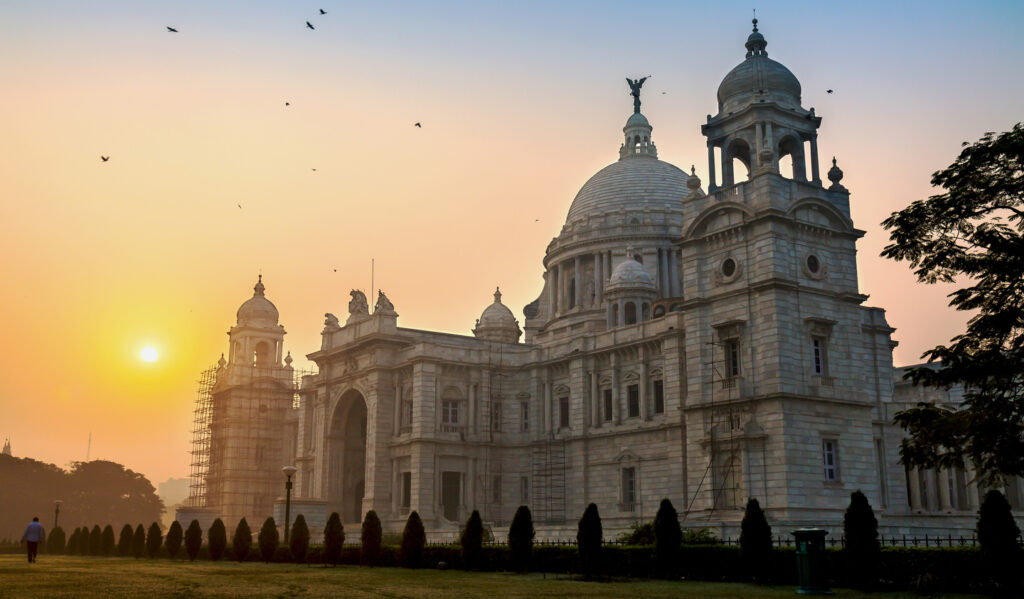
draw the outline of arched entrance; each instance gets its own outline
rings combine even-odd
[[[336,407],[328,434],[329,454],[329,463],[327,505],[328,513],[337,511],[346,525],[359,523],[362,519],[362,502],[365,486],[367,419],[367,411],[365,399],[358,391],[350,390],[343,394]]]

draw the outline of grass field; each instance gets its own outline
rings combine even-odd
[[[28,564],[23,556],[0,555],[0,597],[39,598],[69,597],[82,598],[135,597],[254,597],[297,598],[302,597],[527,598],[585,597],[589,599],[628,597],[632,599],[721,597],[738,598],[792,598],[797,596],[793,587],[759,587],[747,584],[661,581],[585,582],[535,574],[484,573],[347,566],[332,568],[260,563],[155,561],[118,558],[95,558],[56,556],[41,556],[36,564]],[[836,597],[886,599],[914,595],[882,593],[867,594],[841,589],[836,591]]]

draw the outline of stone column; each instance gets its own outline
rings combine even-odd
[[[598,374],[596,369],[590,372],[591,402],[591,414],[592,426],[596,428],[600,427],[600,405],[601,401]]]
[[[557,290],[556,281],[557,279],[554,273],[554,266],[551,266],[545,274],[547,281],[547,290],[549,294],[548,301],[550,316],[554,317],[557,311]]]
[[[717,189],[716,178],[716,169],[714,153],[714,143],[709,139],[707,143],[708,153],[709,177],[709,183],[708,190],[711,192]]]
[[[952,506],[949,488],[949,478],[950,472],[946,469],[941,470],[935,469],[938,490],[939,510],[944,511],[952,511]]]
[[[616,326],[621,326],[625,324],[625,315],[624,311],[625,299],[618,299],[618,316]]]
[[[475,433],[477,428],[479,397],[479,386],[475,383],[469,383],[469,404],[467,430],[468,433]]]
[[[819,164],[817,142],[817,136],[813,135],[810,139],[811,153],[812,177],[812,182],[820,186],[821,182],[819,171]]]
[[[669,279],[669,285],[672,297],[678,297],[680,294],[678,276],[677,278],[678,268],[678,257],[675,248],[670,250],[669,257],[669,271],[668,275]]]
[[[910,468],[908,472],[910,506],[912,510],[918,510],[922,509],[922,505],[920,491],[920,471],[916,468]]]
[[[573,259],[574,265],[574,283],[575,307],[579,308],[585,305],[582,290],[582,272],[580,257],[578,256]]]
[[[968,509],[975,511],[979,508],[979,495],[976,477],[977,475],[976,471],[972,468],[967,468],[967,477],[968,481],[966,487]]]
[[[400,434],[401,418],[402,392],[400,377],[394,373],[393,378],[394,393],[393,394],[394,399],[393,414],[393,436],[397,436]]]
[[[554,283],[553,294],[553,298],[554,306],[553,315],[557,315],[561,309],[561,300],[560,296],[561,292],[561,270],[558,264],[552,266],[553,279]]]
[[[646,421],[650,419],[650,413],[648,403],[648,388],[647,365],[645,353],[642,345],[639,352],[640,366],[639,397],[640,405],[641,419]]]
[[[600,253],[594,255],[594,270],[595,304],[599,306],[602,304],[603,288],[603,260]]]
[[[611,358],[612,370],[612,420],[615,425],[621,423],[621,414],[619,380],[618,357],[613,353]],[[621,314],[621,306],[620,308],[620,316]]]
[[[552,407],[552,384],[549,380],[544,382],[544,407],[543,412],[544,422],[542,430],[546,433],[551,431]]]
[[[664,249],[660,248],[656,249],[657,255],[657,266],[659,286],[659,290],[662,297],[666,297],[670,295],[667,274],[668,269],[666,264],[667,260],[667,255]]]
[[[932,510],[938,508],[938,498],[935,492],[937,487],[936,480],[935,469],[929,469],[924,472],[924,477],[926,488],[928,492],[925,498],[927,505],[924,505],[925,509]],[[931,496],[936,495],[934,498]]]

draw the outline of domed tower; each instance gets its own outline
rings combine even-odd
[[[820,185],[817,145],[817,132],[822,120],[814,114],[814,109],[806,110],[801,106],[801,85],[792,72],[780,63],[768,58],[766,39],[757,27],[758,20],[753,19],[753,31],[747,39],[745,60],[730,71],[721,82],[717,93],[719,110],[716,116],[709,116],[701,131],[708,139],[709,191],[717,190],[715,148],[720,148],[721,187],[733,185],[739,179],[734,171],[734,160],[739,160],[747,170],[750,178],[766,172],[779,173],[779,159],[790,156],[792,164],[792,179],[807,182],[806,155],[810,155],[811,166],[810,181]],[[809,152],[804,149],[809,144]]]
[[[236,314],[236,326],[229,331],[230,347],[229,364],[249,365],[264,368],[281,365],[283,345],[284,327],[278,324],[279,313],[274,304],[265,297],[265,290],[261,274],[254,288],[254,295],[240,306]]]
[[[625,123],[618,160],[597,172],[584,184],[572,202],[560,233],[548,246],[544,260],[545,286],[540,297],[524,308],[527,343],[542,342],[583,325],[585,330],[599,332],[608,326],[606,287],[615,268],[624,260],[636,262],[639,268],[646,269],[653,282],[655,297],[668,298],[682,296],[678,254],[672,243],[683,233],[682,199],[690,193],[687,185],[689,174],[673,165],[658,159],[650,122],[640,110],[641,81],[629,81],[633,92],[634,110]],[[644,248],[638,262],[623,255],[620,250],[627,243]]]
[[[510,309],[501,302],[501,293],[499,287],[494,294],[494,302],[485,309],[473,330],[473,334],[480,339],[510,343],[517,343],[522,333],[518,323]]]
[[[657,288],[653,279],[646,269],[636,259],[637,254],[630,248],[626,249],[626,259],[615,268],[608,282],[606,292],[608,328],[634,324],[638,322],[651,320],[651,303],[657,296]]]

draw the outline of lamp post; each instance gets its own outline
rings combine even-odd
[[[56,529],[58,525],[60,506],[63,501],[58,499],[54,501],[55,509],[54,525],[54,529]]]
[[[284,542],[286,545],[289,541],[290,519],[290,495],[293,484],[291,479],[297,470],[297,468],[293,466],[286,466],[282,468],[282,472],[286,475],[286,482],[285,486],[286,492],[286,507],[284,533]]]

